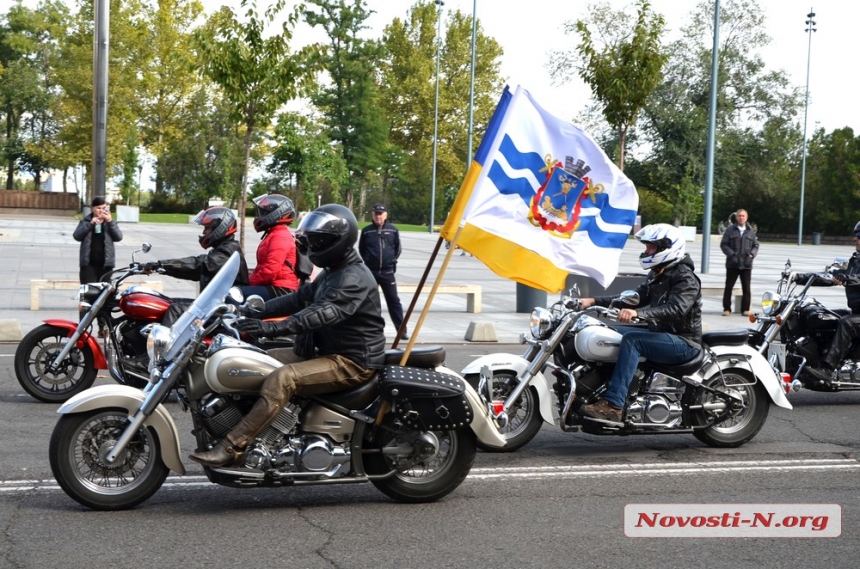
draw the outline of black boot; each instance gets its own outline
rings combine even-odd
[[[827,385],[830,385],[834,378],[834,374],[835,370],[824,362],[823,361],[821,367],[806,367],[805,370],[806,374]]]

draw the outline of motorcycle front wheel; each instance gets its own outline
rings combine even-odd
[[[72,498],[83,505],[96,510],[119,510],[131,508],[152,496],[162,485],[169,471],[161,459],[159,443],[155,433],[143,426],[113,463],[107,461],[106,456],[126,427],[128,417],[123,411],[102,409],[85,413],[63,415],[54,429],[49,446],[49,457],[51,469],[60,487]]]
[[[498,432],[507,440],[503,447],[494,447],[486,445],[478,441],[478,448],[486,452],[502,453],[515,451],[528,443],[536,436],[542,425],[543,421],[540,413],[538,396],[536,391],[532,386],[524,390],[520,398],[507,412],[508,422],[506,426]],[[493,400],[504,402],[519,383],[516,374],[512,372],[495,372],[493,376]],[[469,375],[464,378],[477,390],[479,379],[479,375]]]
[[[739,370],[723,371],[722,377],[718,374],[708,380],[704,384],[719,391],[732,394],[740,398],[739,409],[732,415],[723,421],[706,428],[694,430],[694,437],[710,446],[727,448],[740,446],[753,438],[762,428],[769,413],[770,399],[762,383],[745,371]],[[697,403],[712,403],[719,400],[711,394],[702,390],[697,397]],[[698,411],[700,420],[704,423],[709,422],[714,414],[721,413],[716,411]]]
[[[476,455],[475,436],[470,428],[460,430],[430,431],[419,433],[412,433],[433,444],[438,449],[434,454],[411,464],[406,464],[413,460],[415,454],[387,454],[376,452],[365,455],[364,464],[366,472],[371,475],[380,475],[396,470],[394,475],[384,478],[371,480],[375,487],[394,500],[406,503],[423,503],[435,501],[445,496],[457,488],[467,476],[473,464]],[[398,447],[412,447],[411,443],[393,433],[386,433],[381,444],[375,443],[373,450]]]
[[[93,385],[97,375],[92,350],[86,345],[80,348],[74,347],[60,364],[55,368],[51,368],[52,363],[68,341],[68,330],[60,327],[43,324],[30,331],[22,340],[16,349],[14,361],[16,378],[25,391],[39,401],[50,403],[61,403]]]

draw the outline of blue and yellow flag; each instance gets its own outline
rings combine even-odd
[[[590,136],[575,125],[552,116],[539,106],[528,92],[518,87],[513,96],[506,87],[442,231],[442,236],[450,241],[461,228],[457,244],[483,262],[498,275],[549,292],[561,292],[570,273],[592,277],[605,287],[617,276],[620,255],[634,222],[638,207],[638,195],[633,184],[608,158]]]

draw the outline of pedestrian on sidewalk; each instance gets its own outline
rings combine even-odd
[[[735,222],[724,231],[721,241],[721,250],[726,256],[726,277],[723,298],[723,316],[729,316],[731,312],[731,305],[732,289],[740,276],[742,291],[741,313],[745,316],[749,316],[751,301],[751,276],[753,261],[758,252],[759,244],[754,227],[748,223],[748,212],[740,208],[735,215]]]
[[[395,274],[397,262],[402,250],[398,229],[388,221],[388,212],[386,206],[380,202],[373,206],[373,222],[362,229],[359,241],[359,252],[364,262],[369,268],[379,286],[382,290],[394,328],[399,331],[403,320],[403,308],[398,294]],[[409,339],[405,327],[400,338],[404,340]]]
[[[115,267],[115,251],[114,242],[122,241],[123,235],[117,222],[112,219],[110,208],[103,197],[97,196],[91,200],[91,212],[83,217],[73,233],[73,238],[81,243],[79,256],[80,270],[79,276],[81,284],[100,281],[102,276]]]

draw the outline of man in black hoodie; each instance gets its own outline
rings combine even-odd
[[[686,254],[684,236],[678,228],[667,224],[653,224],[641,229],[635,237],[647,247],[639,259],[641,267],[650,270],[645,283],[636,288],[641,301],[635,309],[625,308],[620,311],[617,321],[628,324],[637,318],[649,320],[648,331],[635,327],[619,327],[622,337],[618,359],[613,370],[608,388],[599,402],[584,407],[585,416],[620,423],[630,387],[640,356],[650,361],[665,365],[677,365],[691,360],[701,349],[702,326],[701,321],[701,283],[695,274],[693,260]],[[584,308],[594,305],[609,306],[617,297],[580,298],[580,305]]]

